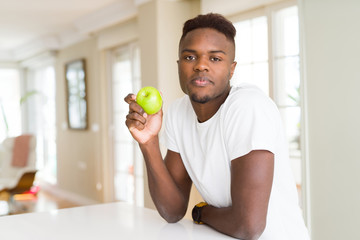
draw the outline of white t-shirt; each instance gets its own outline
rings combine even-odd
[[[172,104],[167,113],[165,123],[165,133],[167,148],[180,154],[185,167],[194,184],[205,201],[216,207],[227,207],[232,205],[230,186],[231,182],[231,161],[248,153],[253,150],[268,150],[275,154],[275,163],[273,184],[269,202],[266,227],[260,239],[265,240],[305,240],[309,238],[298,203],[298,197],[295,183],[289,163],[287,142],[283,130],[281,118],[276,105],[256,87],[248,84],[243,84],[232,88],[228,97],[214,116],[205,122],[199,123],[188,96],[178,99]]]

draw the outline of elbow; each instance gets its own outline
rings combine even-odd
[[[164,209],[159,210],[158,208],[159,211],[158,211],[161,216],[166,222],[171,223],[175,223],[179,221],[184,217],[185,213],[171,211],[167,211]]]
[[[165,204],[158,202],[154,201],[156,208],[161,217],[167,222],[170,223],[175,223],[179,221],[185,216],[187,209],[187,205],[185,204],[181,204],[175,203],[174,205],[173,201],[171,204]]]
[[[266,222],[262,222],[260,223],[258,222],[256,223],[257,222],[249,224],[239,224],[237,228],[234,231],[232,235],[235,238],[245,240],[258,240],[264,231],[266,226]]]
[[[173,216],[169,217],[165,217],[167,218],[163,217],[166,221],[168,223],[176,223],[182,219],[182,217],[176,216]]]
[[[183,217],[183,215],[169,214],[161,214],[162,218],[168,223],[176,223],[182,219]]]

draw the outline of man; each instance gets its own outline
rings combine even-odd
[[[299,209],[296,190],[288,160],[286,142],[282,129],[280,116],[274,103],[255,87],[246,85],[231,88],[230,81],[236,67],[234,38],[236,31],[231,22],[217,14],[205,14],[189,20],[185,23],[179,45],[178,69],[181,89],[186,95],[174,102],[167,113],[165,125],[165,132],[168,150],[164,160],[160,153],[158,136],[162,123],[162,110],[153,115],[147,115],[135,101],[135,95],[129,94],[125,99],[129,106],[126,124],[134,139],[138,142],[146,163],[150,193],[160,215],[169,222],[177,222],[186,214],[192,182],[193,182],[206,202],[196,205],[193,210],[193,218],[196,223],[204,223],[223,233],[239,239],[305,240],[309,238]]]

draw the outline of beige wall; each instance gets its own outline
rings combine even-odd
[[[360,149],[359,145],[360,127],[360,32],[358,28],[360,21],[360,0],[301,0],[300,8],[304,29],[304,60],[306,84],[308,131],[308,146],[310,169],[310,191],[312,236],[314,240],[333,239],[360,239],[359,224],[360,204],[360,177],[359,173],[360,167]]]
[[[75,193],[90,201],[98,202],[102,201],[102,192],[97,190],[96,185],[101,182],[101,156],[100,129],[97,131],[96,129],[100,122],[100,116],[99,112],[100,108],[99,102],[100,96],[98,91],[100,82],[99,79],[99,52],[97,51],[95,39],[91,39],[59,51],[56,63],[57,95],[56,103],[57,125],[57,147],[58,177],[58,187],[61,189],[70,193]],[[86,62],[87,102],[88,100],[88,121],[89,129],[85,131],[77,130],[71,130],[67,127],[66,96],[64,69],[65,64],[70,61],[81,58],[85,58]]]

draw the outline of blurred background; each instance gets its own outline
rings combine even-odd
[[[360,2],[356,0],[161,0],[16,0],[10,1],[0,0],[0,215],[14,214],[117,201],[122,201],[139,206],[154,208],[148,191],[142,156],[137,145],[132,139],[124,123],[128,107],[122,99],[130,92],[136,93],[142,86],[152,85],[162,91],[164,100],[164,113],[171,102],[183,94],[178,84],[177,67],[177,51],[183,23],[188,19],[203,13],[214,12],[222,14],[233,22],[237,30],[236,43],[237,68],[231,85],[247,82],[255,84],[274,100],[280,110],[288,139],[290,158],[305,220],[314,240],[333,239],[360,239],[358,224],[360,194],[359,190],[360,150],[359,146],[360,127],[360,33],[356,27],[360,20]],[[13,156],[19,154],[29,156],[25,167],[14,166]],[[202,199],[193,188],[190,206]]]

